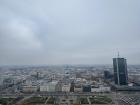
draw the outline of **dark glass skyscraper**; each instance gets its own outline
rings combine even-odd
[[[113,58],[113,62],[114,72],[114,76],[115,84],[118,85],[127,85],[128,83],[128,78],[127,67],[127,63],[125,58],[121,58],[117,57],[119,58]]]

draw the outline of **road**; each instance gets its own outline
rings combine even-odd
[[[77,93],[63,92],[37,92],[39,93],[34,93],[35,96],[87,96],[100,95],[109,95],[110,93],[99,94],[95,93],[97,94],[93,93]],[[0,94],[0,97],[26,97],[31,96],[32,93],[24,93],[12,94],[8,93],[10,94],[6,93],[8,94]]]
[[[29,99],[35,95],[36,94],[30,94],[30,96],[25,97],[21,100],[16,103],[18,105],[19,105],[25,101],[25,100]]]

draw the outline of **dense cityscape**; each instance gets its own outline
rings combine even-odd
[[[126,59],[117,57],[119,58],[113,58],[113,65],[62,65],[32,66],[0,66],[0,105],[97,105],[140,105],[140,97],[139,93],[140,89],[140,65],[128,65],[128,68]]]
[[[0,0],[0,105],[140,105],[140,28],[140,0]]]

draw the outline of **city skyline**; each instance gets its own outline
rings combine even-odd
[[[100,0],[67,0],[69,1],[63,0],[55,1],[43,0],[37,1],[31,0],[27,1],[11,0],[13,1],[5,0],[0,2],[0,61],[0,65],[27,65],[58,64],[112,64],[112,58],[117,56],[116,52],[120,52],[121,57],[126,57],[128,61],[128,64],[140,64],[140,40],[139,42],[140,37],[139,32],[140,34],[139,26],[140,28],[140,5],[139,7],[140,1],[134,0],[117,0],[119,1],[111,0],[113,1],[108,0],[104,1]]]

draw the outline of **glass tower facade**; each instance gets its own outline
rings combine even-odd
[[[128,78],[127,67],[127,63],[125,58],[113,58],[113,62],[114,74],[114,80],[116,85],[127,85],[128,83]]]

